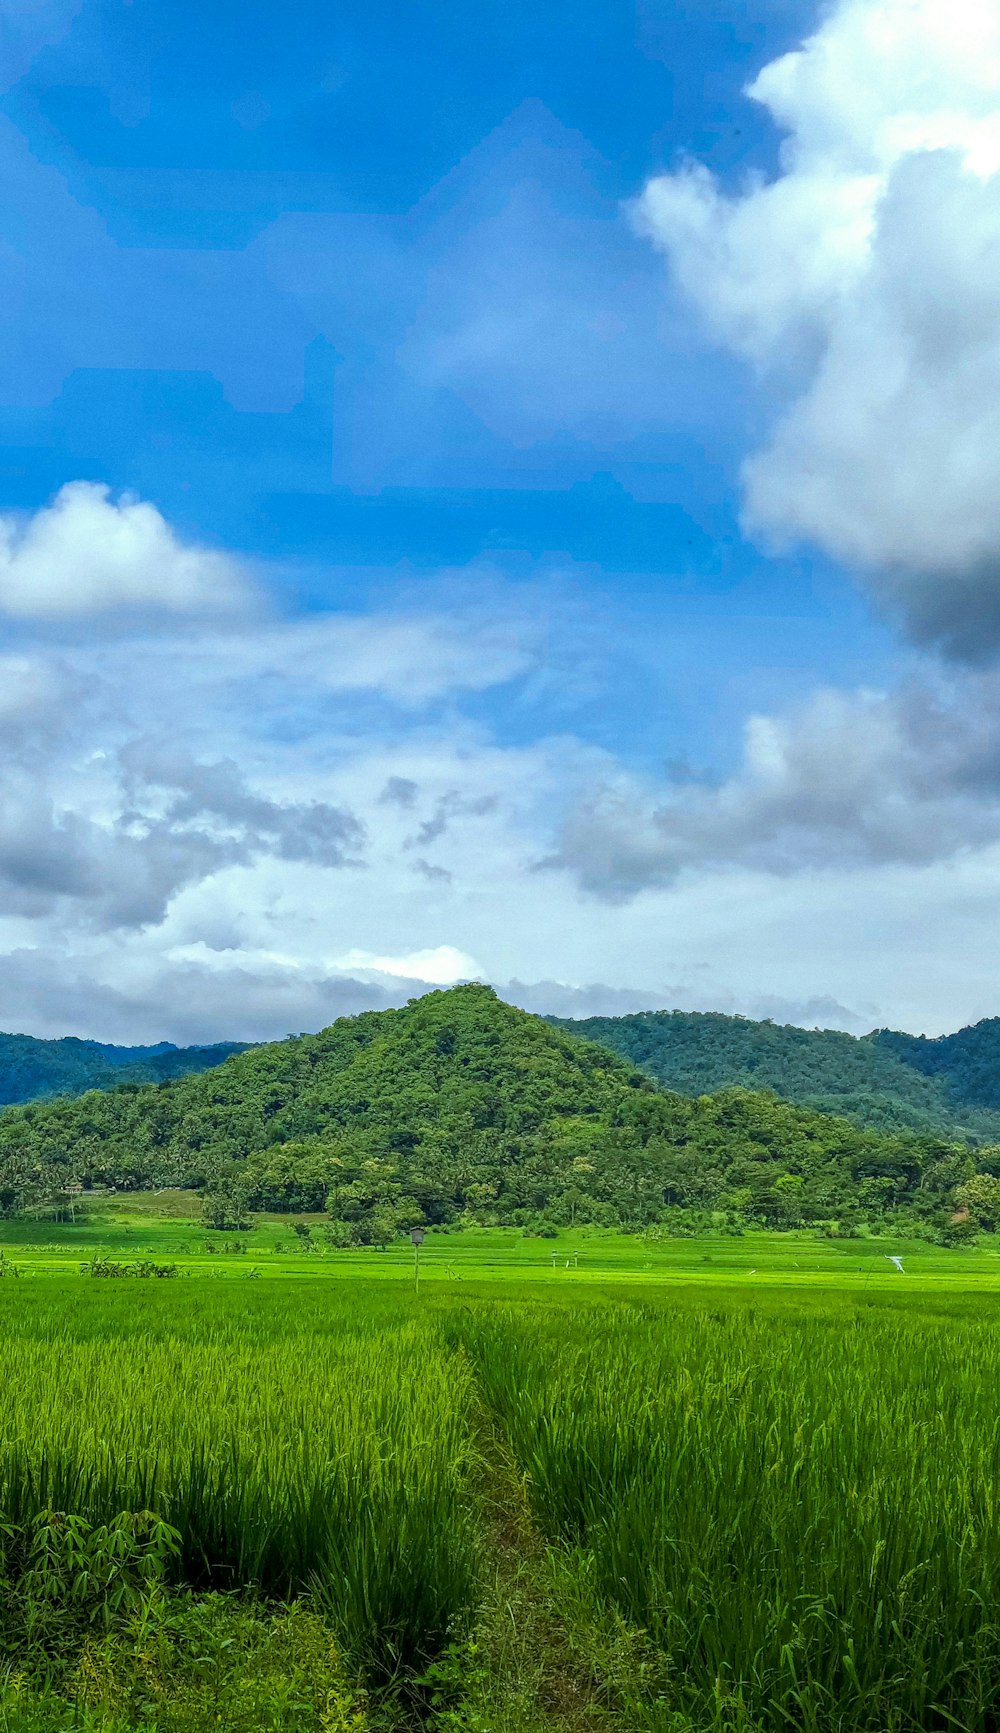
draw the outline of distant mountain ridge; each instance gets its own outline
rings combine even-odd
[[[557,1027],[604,1046],[638,1067],[661,1086],[695,1097],[732,1087],[771,1091],[790,1103],[844,1116],[857,1124],[882,1131],[908,1130],[1000,1142],[1000,1018],[991,1018],[948,1035],[930,1038],[881,1029],[861,1038],[833,1030],[811,1030],[729,1015],[674,1010],[582,1019],[550,1018]]]
[[[63,1195],[68,1186],[132,1188],[181,1185],[202,1192],[211,1226],[238,1227],[254,1210],[325,1210],[336,1243],[384,1243],[415,1222],[627,1226],[636,1230],[669,1223],[788,1226],[879,1221],[899,1232],[920,1223],[930,1232],[945,1232],[955,1211],[955,1189],[978,1174],[973,1152],[912,1130],[886,1133],[739,1087],[712,1094],[667,1092],[620,1056],[501,1001],[488,986],[472,983],[414,998],[405,1007],[344,1018],[319,1032],[245,1050],[202,1074],[11,1107],[0,1115],[0,1213],[10,1216]],[[999,1180],[1000,1153],[984,1159],[980,1179]],[[889,1062],[930,1089],[933,1083],[889,1054]]]
[[[946,1086],[950,1100],[968,1107],[1000,1111],[1000,1018],[988,1018],[951,1034],[938,1037],[912,1036],[883,1029],[868,1038],[923,1075]]]
[[[247,1044],[230,1042],[180,1048],[166,1041],[146,1046],[124,1047],[71,1037],[45,1039],[22,1034],[0,1033],[0,1107],[59,1096],[77,1096],[92,1089],[112,1089],[121,1085],[154,1083],[213,1068],[235,1053],[245,1051]]]
[[[793,1105],[843,1116],[859,1126],[891,1134],[913,1132],[984,1142],[1000,1142],[1000,1018],[986,1019],[948,1035],[931,1038],[882,1029],[862,1037],[722,1014],[673,1010],[581,1019],[549,1017],[544,1021],[565,1032],[585,1038],[625,1059],[662,1087],[692,1098],[734,1088],[771,1092]],[[251,1045],[234,1041],[182,1048],[166,1042],[132,1047],[68,1037],[49,1039],[0,1032],[0,1107],[101,1090],[160,1083],[211,1070]]]

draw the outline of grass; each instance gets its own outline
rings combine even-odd
[[[467,1383],[432,1331],[405,1317],[391,1319],[346,1293],[312,1325],[287,1309],[222,1304],[189,1304],[197,1296],[116,1284],[78,1283],[84,1304],[74,1309],[62,1281],[29,1292],[8,1282],[0,1306],[5,1372],[0,1388],[0,1512],[16,1531],[52,1508],[102,1522],[124,1511],[154,1511],[178,1533],[177,1579],[197,1587],[249,1590],[282,1599],[310,1590],[356,1656],[375,1674],[417,1669],[439,1650],[473,1598],[477,1573],[476,1539],[464,1487],[469,1461]]]
[[[833,1242],[792,1235],[654,1243],[584,1231],[547,1242],[500,1230],[428,1236],[416,1296],[411,1252],[266,1252],[293,1239],[286,1222],[261,1222],[248,1252],[207,1254],[179,1196],[111,1201],[74,1225],[4,1224],[3,1251],[30,1279],[0,1281],[0,1513],[9,1534],[0,1563],[0,1638],[5,1580],[17,1589],[21,1538],[54,1507],[99,1523],[149,1508],[178,1533],[169,1597],[217,1595],[261,1637],[257,1603],[294,1602],[332,1636],[342,1674],[378,1687],[362,1721],[495,1733],[616,1729],[623,1733],[993,1733],[1000,1722],[1000,1259],[990,1243],[962,1254],[874,1241]],[[141,1708],[121,1682],[136,1673],[134,1631],[117,1627],[90,1646],[92,1683],[83,1689],[79,1641],[44,1724],[163,1733],[198,1723],[206,1699],[179,1647],[174,1668],[193,1709]],[[177,1259],[184,1279],[168,1282],[95,1281],[77,1272],[95,1248],[117,1258]],[[257,1733],[284,1687],[268,1645],[259,1706],[231,1726]],[[29,1679],[16,1720],[10,1690],[0,1693],[0,1729],[34,1728],[36,1685]],[[318,1698],[301,1724],[326,1728]]]
[[[1000,1292],[1000,1237],[984,1236],[976,1247],[956,1252],[913,1241],[879,1237],[843,1241],[821,1238],[809,1231],[655,1240],[587,1227],[560,1231],[555,1239],[528,1237],[519,1229],[430,1230],[419,1261],[422,1284],[543,1281],[548,1284],[681,1281],[710,1286],[785,1283],[796,1291],[831,1283],[890,1291],[911,1278],[958,1291],[971,1284]],[[238,1234],[205,1229],[196,1218],[196,1201],[190,1192],[170,1191],[98,1197],[80,1209],[75,1224],[32,1218],[0,1223],[0,1251],[27,1275],[76,1273],[81,1262],[102,1255],[115,1259],[173,1262],[183,1274],[245,1278],[252,1269],[255,1280],[284,1281],[318,1277],[413,1282],[414,1264],[411,1244],[403,1239],[383,1251],[370,1248],[335,1250],[325,1246],[320,1235],[324,1217],[260,1215],[253,1230]],[[296,1221],[310,1225],[310,1240],[303,1245],[293,1229]],[[901,1277],[888,1260],[901,1254],[906,1274]]]
[[[997,1317],[941,1320],[873,1306],[862,1316],[641,1305],[609,1313],[579,1306],[572,1316],[530,1317],[517,1305],[456,1321],[491,1407],[506,1429],[543,1532],[577,1557],[599,1597],[654,1637],[672,1679],[670,1707],[699,1725],[871,1729],[993,1725],[1000,1708],[1000,1541],[995,1498],[1000,1472],[1000,1426],[995,1401],[1000,1362]]]

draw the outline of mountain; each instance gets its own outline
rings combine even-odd
[[[520,1224],[579,1221],[639,1226],[712,1210],[720,1223],[752,1220],[780,1227],[817,1219],[950,1214],[953,1189],[976,1169],[970,1154],[934,1138],[864,1131],[846,1120],[736,1088],[699,1098],[663,1091],[625,1059],[500,1001],[488,986],[467,985],[429,994],[401,1008],[342,1019],[321,1032],[243,1051],[201,1075],[7,1109],[0,1117],[0,1206],[12,1213],[72,1182],[123,1187],[176,1184],[202,1189],[219,1226],[258,1208],[328,1209],[345,1234],[388,1233],[422,1218],[444,1223],[459,1218]]]
[[[214,1067],[236,1052],[245,1051],[245,1043],[227,1043],[179,1049],[167,1041],[150,1046],[124,1047],[73,1038],[43,1039],[25,1035],[1,1033],[0,1038],[0,1106],[62,1095],[75,1096],[92,1089],[111,1089],[124,1082],[151,1083]]]
[[[990,1018],[940,1038],[916,1037],[881,1029],[868,1039],[880,1049],[942,1088],[949,1103],[967,1109],[983,1109],[995,1111],[1000,1126],[1000,1018]]]
[[[551,1019],[556,1027],[600,1044],[636,1065],[659,1084],[692,1096],[735,1086],[770,1090],[787,1100],[823,1111],[840,1113],[862,1126],[887,1131],[913,1130],[981,1141],[1000,1140],[1000,1019],[993,1019],[945,1037],[930,1039],[881,1030],[860,1038],[836,1031],[804,1029],[720,1014],[664,1011],[581,1020]]]

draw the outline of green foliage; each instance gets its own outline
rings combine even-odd
[[[941,1038],[916,1037],[882,1029],[868,1039],[880,1052],[887,1053],[944,1089],[947,1098],[956,1108],[1000,1110],[1000,1018],[990,1018]]]
[[[223,1230],[246,1231],[252,1227],[248,1205],[250,1190],[244,1175],[235,1172],[226,1183],[221,1183],[217,1188],[203,1193],[201,1200],[201,1212],[203,1225],[212,1229]]]
[[[72,1692],[79,1709],[110,1714],[123,1726],[152,1728],[160,1733],[288,1733],[361,1733],[368,1723],[363,1704],[345,1672],[342,1654],[326,1622],[300,1604],[270,1615],[215,1595],[201,1601],[177,1599],[156,1608],[152,1617],[136,1618],[112,1639],[88,1646],[81,1656]]]
[[[122,1262],[102,1256],[96,1256],[80,1266],[80,1273],[98,1279],[171,1279],[178,1277],[179,1271],[177,1264],[162,1264],[146,1259],[133,1260],[129,1262]]]
[[[50,1040],[17,1034],[0,1034],[0,1106],[56,1096],[75,1096],[92,1089],[157,1082],[210,1069],[234,1053],[244,1051],[247,1044],[231,1042],[179,1049],[166,1042],[150,1047],[122,1047],[68,1037]]]
[[[842,1313],[829,1305],[802,1316],[787,1299],[760,1313],[710,1302],[538,1308],[537,1303],[453,1315],[450,1334],[471,1357],[492,1410],[504,1427],[539,1524],[599,1601],[651,1636],[663,1659],[659,1726],[811,1733],[993,1727],[1000,1711],[1000,1537],[994,1520],[997,1435],[994,1394],[1000,1371],[1000,1340],[995,1323],[870,1310]]]
[[[0,1730],[17,1733],[339,1733],[420,1727],[466,1733],[831,1733],[925,1733],[994,1728],[1000,1716],[1000,1533],[993,1518],[999,1446],[994,1394],[1000,1373],[1000,1329],[980,1280],[966,1292],[912,1275],[882,1287],[699,1284],[583,1286],[536,1273],[531,1286],[501,1305],[477,1288],[440,1286],[415,1305],[406,1284],[297,1283],[265,1292],[219,1281],[172,1286],[42,1283],[0,1293],[5,1377],[0,1389]],[[369,1696],[355,1683],[364,1661]]]
[[[770,1091],[796,1104],[842,1115],[863,1126],[888,1132],[913,1131],[981,1139],[1000,1136],[1000,1020],[994,1019],[936,1040],[878,1031],[861,1039],[838,1031],[802,1028],[713,1013],[665,1011],[579,1020],[551,1019],[554,1025],[606,1046],[665,1086],[693,1096],[731,1087]]]
[[[13,1670],[0,1692],[0,1728],[9,1733],[125,1733],[134,1728],[148,1733],[256,1733],[361,1733],[369,1726],[363,1700],[346,1671],[342,1654],[327,1623],[303,1604],[279,1609],[238,1603],[232,1596],[152,1595],[117,1616],[110,1631],[88,1636],[62,1671],[58,1689],[46,1688],[29,1668]]]
[[[6,1342],[0,1400],[0,1509],[10,1537],[11,1580],[41,1599],[44,1573],[58,1600],[99,1571],[90,1554],[140,1569],[137,1559],[158,1557],[172,1582],[213,1589],[238,1587],[281,1598],[310,1591],[361,1661],[382,1677],[430,1661],[471,1605],[479,1562],[465,1491],[471,1448],[468,1430],[469,1380],[430,1334],[402,1320],[375,1333],[360,1330],[355,1306],[326,1307],[323,1330],[293,1333],[284,1319],[276,1336],[255,1328],[246,1298],[221,1339],[199,1339],[199,1301],[177,1294],[162,1337],[116,1332],[109,1304],[100,1305],[101,1332],[88,1341],[33,1333],[30,1313]],[[158,1512],[158,1524],[150,1518],[122,1519],[121,1511]],[[33,1537],[27,1568],[20,1561],[25,1533]],[[121,1315],[128,1330],[138,1293]],[[194,1339],[179,1336],[186,1318]]]
[[[49,1611],[108,1627],[125,1612],[138,1609],[154,1586],[163,1583],[167,1570],[180,1551],[180,1535],[149,1511],[120,1513],[106,1522],[95,1523],[78,1514],[47,1510],[35,1514],[22,1529],[8,1528],[5,1539],[4,1575],[7,1585],[13,1580],[19,1602],[34,1613]]]
[[[976,1220],[991,1229],[995,1229],[1000,1220],[1000,1179],[991,1173],[985,1172],[972,1176],[956,1189],[955,1200],[958,1205],[967,1209]]]
[[[873,1217],[903,1231],[936,1218],[977,1165],[968,1152],[925,1134],[880,1135],[829,1115],[791,1106],[771,1095],[736,1088],[694,1098],[659,1090],[627,1061],[501,1002],[489,988],[472,985],[427,995],[399,1010],[342,1019],[325,1031],[240,1053],[213,1071],[157,1087],[10,1109],[0,1118],[0,1203],[11,1214],[70,1182],[121,1187],[180,1184],[203,1189],[206,1222],[237,1231],[255,1210],[327,1211],[356,1244],[386,1245],[416,1223],[623,1225],[638,1232],[680,1210],[777,1228]]]

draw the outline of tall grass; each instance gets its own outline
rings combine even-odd
[[[598,1594],[651,1633],[667,1655],[669,1684],[664,1713],[685,1712],[700,1726],[893,1733],[907,1729],[996,1728],[1000,1708],[1000,1328],[865,1311],[845,1319],[771,1315],[587,1307],[547,1317],[518,1307],[465,1316],[458,1330],[528,1479],[535,1512],[548,1537],[580,1552]]]
[[[152,1510],[180,1532],[179,1576],[189,1583],[227,1588],[252,1587],[281,1598],[311,1588],[336,1620],[351,1648],[386,1670],[417,1665],[439,1648],[469,1605],[475,1589],[475,1533],[464,1485],[469,1453],[467,1380],[428,1330],[406,1321],[363,1333],[349,1314],[338,1333],[273,1335],[238,1322],[231,1299],[229,1325],[215,1341],[140,1334],[49,1337],[9,1334],[0,1351],[0,1515],[18,1525],[50,1508],[104,1520],[123,1511]]]
[[[180,1532],[180,1580],[287,1596],[311,1588],[371,1669],[418,1668],[460,1630],[476,1599],[478,1531],[470,1418],[489,1402],[528,1481],[536,1521],[592,1594],[647,1631],[665,1659],[661,1725],[734,1733],[997,1733],[1000,1711],[1000,1326],[968,1300],[937,1299],[921,1310],[836,1296],[704,1301],[672,1293],[640,1303],[615,1292],[564,1291],[503,1303],[441,1290],[414,1304],[397,1291],[261,1291],[265,1284],[75,1284],[0,1291],[0,1520],[23,1526],[48,1509],[70,1510],[97,1522],[149,1508]]]

